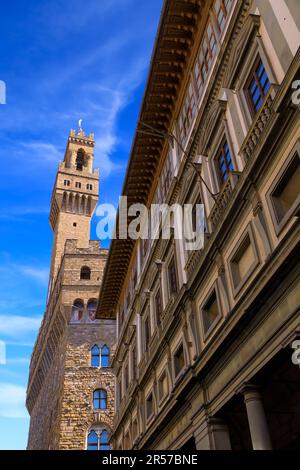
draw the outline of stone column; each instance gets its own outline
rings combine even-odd
[[[246,407],[252,443],[253,449],[256,450],[271,450],[272,448],[268,427],[264,410],[261,395],[258,390],[258,388],[252,385],[246,385],[242,391]]]
[[[197,450],[231,450],[231,445],[228,426],[226,424],[223,420],[216,417],[206,417],[204,421],[202,420],[201,424],[199,423],[194,432],[195,441]]]

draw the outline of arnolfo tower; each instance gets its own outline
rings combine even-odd
[[[90,240],[90,225],[92,216],[98,200],[99,182],[99,171],[93,169],[94,134],[87,136],[80,128],[79,132],[71,131],[68,141],[64,159],[59,165],[51,201],[50,223],[54,233],[47,305],[31,360],[26,403],[31,418],[28,442],[28,449],[108,449],[114,409],[114,376],[110,367],[115,339],[115,321],[107,319],[95,320],[95,313],[103,271],[107,256],[107,250],[100,249],[99,242]]]

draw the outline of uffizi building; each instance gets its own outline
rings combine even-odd
[[[207,449],[300,449],[300,365],[294,355],[294,345],[300,338],[300,119],[294,90],[300,77],[300,10],[298,0],[165,0],[122,193],[128,197],[128,204],[141,203],[149,208],[154,204],[204,205],[205,218],[204,244],[201,249],[188,250],[186,240],[177,238],[174,218],[170,238],[112,239],[109,251],[99,249],[99,242],[90,241],[90,220],[98,198],[98,173],[92,170],[94,139],[80,131],[70,133],[64,161],[59,166],[52,198],[50,220],[54,236],[47,308],[31,361],[27,403],[31,418],[28,448],[67,449],[173,449],[189,451]],[[163,223],[159,216],[151,220],[151,233],[161,233]]]

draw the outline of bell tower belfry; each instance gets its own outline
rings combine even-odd
[[[93,134],[86,135],[80,127],[79,131],[70,131],[63,161],[59,163],[51,201],[50,222],[53,232],[53,243],[49,282],[49,288],[46,308],[31,357],[27,389],[26,404],[30,417],[30,426],[28,438],[28,449],[89,450],[108,449],[114,414],[114,385],[115,379],[111,361],[114,354],[116,337],[116,320],[111,318],[96,319],[96,308],[107,258],[108,250],[101,247],[100,240],[90,240],[90,229],[91,219],[98,200],[99,182],[99,172],[93,168],[94,147],[95,143]]]
[[[90,225],[92,216],[98,200],[99,188],[99,170],[93,170],[94,146],[94,135],[90,133],[87,137],[83,130],[79,128],[79,131],[71,130],[68,140],[66,149],[64,159],[59,165],[51,200],[50,221],[51,226],[54,233],[52,254],[49,283],[49,294],[53,287],[60,264],[65,245],[66,239],[76,239],[78,248],[85,248],[89,246],[90,234]]]

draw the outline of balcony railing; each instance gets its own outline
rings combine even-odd
[[[266,96],[263,104],[260,110],[256,116],[251,126],[243,144],[240,152],[246,161],[251,157],[261,139],[262,134],[267,126],[270,120],[272,113],[272,107],[274,99],[278,86],[273,84],[272,84]]]
[[[227,206],[232,194],[234,188],[238,179],[240,172],[234,171],[230,173],[230,174],[228,179],[217,198],[215,203],[209,215],[208,220],[209,227],[211,232],[213,232],[220,219],[224,213],[224,210]]]

